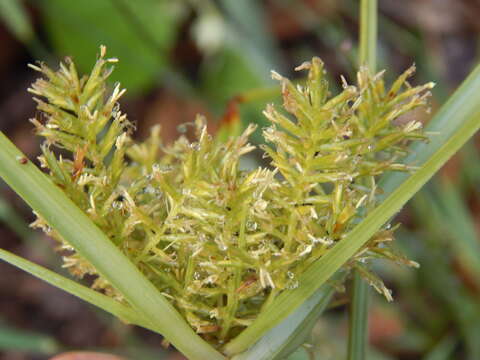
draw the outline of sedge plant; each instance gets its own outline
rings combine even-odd
[[[91,289],[2,250],[1,258],[129,322],[160,333],[190,359],[271,359],[284,357],[304,341],[305,332],[324,308],[333,292],[353,273],[360,301],[365,291],[363,281],[391,300],[392,294],[369,268],[370,261],[381,258],[410,266],[418,266],[391,248],[395,227],[390,226],[390,219],[421,186],[473,135],[480,125],[473,99],[479,80],[476,70],[432,121],[433,127],[445,121],[454,122],[439,139],[429,138],[421,123],[408,116],[411,110],[426,105],[432,83],[412,87],[408,82],[415,68],[408,69],[388,86],[371,65],[360,67],[354,85],[342,78],[342,92],[331,95],[322,61],[316,57],[296,68],[307,73],[306,84],[297,87],[275,71],[272,75],[280,84],[283,101],[282,109],[269,105],[264,113],[271,125],[261,130],[266,143],[261,149],[270,166],[247,169],[240,167],[241,159],[255,148],[248,141],[256,126],[249,125],[241,135],[219,139],[209,134],[205,119],[199,115],[192,123],[194,139],[182,135],[171,145],[162,144],[160,127],[154,127],[146,140],[137,143],[131,138],[134,128],[117,104],[124,92],[117,83],[109,93],[106,82],[117,59],[108,58],[103,46],[91,74],[80,77],[72,60],[68,59],[55,71],[43,64],[30,66],[42,75],[30,88],[42,116],[32,120],[38,135],[44,138],[39,159],[43,173],[0,134],[0,176],[33,208],[38,219],[32,224],[57,240],[64,265],[77,279],[91,274],[95,279]],[[351,344],[352,353],[362,352],[361,326],[359,335]],[[414,163],[409,146],[413,141],[422,152]],[[453,110],[460,107],[454,119],[448,118]],[[398,186],[403,178],[396,173],[411,174]]]

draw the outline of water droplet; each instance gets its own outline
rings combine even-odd
[[[293,280],[289,282],[288,283],[286,287],[287,289],[292,290],[298,288],[299,284],[300,283],[296,280]]]
[[[173,166],[169,165],[165,165],[161,167],[159,171],[162,173],[167,173],[172,171],[173,170]]]
[[[194,142],[190,144],[190,148],[195,151],[199,151],[201,148],[201,147],[200,143],[196,142]]]
[[[391,225],[389,222],[385,227],[386,230],[390,230],[392,226]]]
[[[144,190],[145,193],[152,194],[156,193],[156,189],[152,186],[151,185],[147,186]]]
[[[271,135],[273,135],[275,133],[275,129],[274,128],[270,126],[271,127],[266,127],[264,130],[266,134]]]
[[[255,202],[254,206],[257,211],[263,211],[267,208],[268,204],[268,202],[262,199],[260,199]]]
[[[115,210],[119,210],[123,208],[123,202],[119,201],[113,201],[111,207]]]
[[[183,134],[187,132],[188,123],[185,123],[181,124],[177,126],[177,130],[178,132]]]
[[[112,117],[116,117],[118,114],[120,110],[120,104],[117,102],[116,102],[113,107],[112,110]]]
[[[152,168],[153,172],[165,173],[169,172],[173,170],[173,167],[170,165],[163,165],[156,163],[152,165]]]
[[[246,226],[247,231],[255,231],[257,229],[258,225],[256,222],[252,221],[247,221]]]
[[[209,317],[212,319],[217,318],[219,314],[218,315],[218,310],[216,309],[212,309],[214,310],[210,310],[209,313]]]

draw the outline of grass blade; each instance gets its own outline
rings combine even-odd
[[[364,360],[366,356],[368,344],[368,307],[369,285],[364,281],[359,273],[355,269],[353,277],[353,284],[352,295],[349,314],[349,330],[347,360]],[[362,0],[360,4],[360,34],[359,61],[361,66],[367,66],[372,74],[376,71],[377,16],[378,5],[376,0]]]
[[[414,251],[419,261],[422,265],[420,274],[424,279],[422,285],[438,300],[445,305],[444,311],[450,314],[461,341],[465,347],[466,359],[480,359],[480,344],[478,340],[480,333],[480,310],[478,306],[478,300],[466,284],[459,280],[452,268],[452,259],[456,254],[448,249],[450,244],[459,240],[455,238],[445,239],[446,228],[453,226],[441,211],[440,206],[435,204],[437,200],[436,194],[430,191],[424,191],[412,201],[412,207],[415,212],[417,221],[425,226],[425,232],[422,236],[423,242],[415,241],[416,245]]]
[[[416,143],[412,150],[412,155],[407,159],[407,163],[423,164],[451,138],[455,133],[465,122],[469,122],[472,126],[471,133],[472,135],[478,127],[478,122],[474,118],[478,110],[477,94],[480,92],[480,65],[478,65],[467,78],[448,101],[444,104],[438,112],[429,123],[427,130],[436,133],[428,144]],[[392,193],[409,175],[402,173],[391,173],[384,177],[380,182],[380,186],[384,191],[385,197]],[[243,334],[235,339],[225,347],[228,352],[240,352],[246,349],[249,345],[245,339],[251,336],[251,339],[255,339],[254,331],[250,334]],[[295,311],[296,316],[309,316],[301,311],[306,304],[304,304]]]
[[[480,127],[479,113],[467,119],[446,141],[417,172],[411,176],[400,186],[379,206],[373,211],[343,239],[336,244],[327,254],[314,263],[310,267],[299,279],[300,285],[297,289],[280,294],[274,302],[259,316],[255,322],[251,325],[236,338],[226,345],[224,349],[226,354],[231,355],[244,351],[264,333],[280,322],[294,311],[301,303],[307,299],[345,263],[350,259],[375,232],[379,228],[400,210],[405,204],[439,169]]]
[[[23,331],[4,326],[0,326],[0,350],[4,351],[6,350],[18,352],[26,352],[40,354],[52,354],[59,351],[59,344],[51,337],[35,333]]]
[[[240,48],[239,54],[244,57],[252,69],[263,81],[270,82],[268,75],[272,69],[282,70],[281,57],[274,38],[266,25],[266,16],[264,6],[261,2],[249,0],[238,1],[236,0],[225,0],[219,3],[221,9],[223,9],[230,23],[227,32],[227,43],[237,52]]]
[[[452,249],[462,265],[467,269],[471,276],[477,287],[480,288],[480,245],[478,238],[474,220],[455,184],[445,178],[440,184],[435,184],[435,193],[442,209],[444,220],[443,224],[450,224],[444,227],[445,235],[453,240],[450,242]]]
[[[446,360],[450,359],[454,351],[457,344],[457,340],[452,336],[448,336],[437,344],[422,360]]]
[[[65,239],[107,279],[116,288],[121,292],[136,311],[143,317],[150,320],[170,342],[191,359],[223,359],[222,355],[215,350],[195,333],[176,310],[140,272],[66,195],[57,187],[37,168],[30,162],[24,164],[20,160],[25,156],[0,132],[0,176],[39,214]]]
[[[377,0],[362,0],[360,7],[360,34],[359,57],[359,65],[362,66],[364,65],[368,67],[372,73],[376,71],[376,61],[377,55],[376,51],[377,35]]]
[[[0,259],[29,273],[34,276],[83,300],[117,317],[127,323],[135,324],[152,330],[153,325],[145,322],[133,309],[122,304],[109,297],[80,284],[43,267],[2,249],[0,249]]]
[[[25,221],[17,214],[10,204],[0,197],[0,222],[5,224],[9,228],[18,236],[24,239],[30,237],[32,233]]]
[[[19,40],[26,43],[32,39],[34,33],[31,24],[28,14],[24,6],[20,0],[2,0],[0,3],[0,16],[5,24],[9,29],[17,38]]]
[[[348,360],[362,360],[366,358],[368,343],[368,295],[369,287],[358,272],[355,271],[353,281],[353,289],[350,310],[348,348]]]
[[[288,317],[281,323],[264,335],[257,344],[247,351],[241,354],[234,356],[232,360],[244,360],[253,359],[258,360],[281,359],[285,358],[293,352],[302,344],[303,344],[310,333],[318,318],[328,305],[335,291],[333,286],[325,284],[294,313]]]

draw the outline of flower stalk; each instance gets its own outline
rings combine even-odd
[[[352,290],[351,302],[349,310],[349,331],[347,356],[349,360],[365,360],[368,346],[368,314],[369,300],[368,285],[364,280],[358,270],[355,270],[352,282],[353,283]],[[376,69],[376,60],[377,54],[376,50],[377,36],[377,0],[361,0],[360,5],[360,18],[359,61],[360,67],[365,66],[371,73],[375,73]]]

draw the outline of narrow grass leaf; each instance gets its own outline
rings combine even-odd
[[[369,286],[356,270],[353,277],[353,286],[349,317],[349,328],[348,351],[348,360],[362,360],[366,358],[368,343],[368,296]]]
[[[35,333],[23,331],[5,326],[0,326],[0,350],[3,351],[26,352],[40,354],[53,354],[59,350],[59,346],[53,337]]]
[[[356,269],[353,275],[353,285],[351,302],[349,310],[349,328],[347,358],[349,360],[364,360],[367,354],[368,342],[368,314],[369,286]],[[362,0],[360,3],[360,36],[359,59],[360,66],[367,66],[371,73],[375,73],[376,69],[376,61],[377,53],[376,49],[377,37],[377,17],[378,7],[377,0]]]
[[[0,259],[42,280],[91,304],[117,317],[127,323],[135,324],[152,330],[153,325],[146,322],[131,308],[120,303],[111,298],[52,271],[0,248]]]
[[[442,210],[444,218],[443,224],[450,224],[444,229],[452,240],[451,245],[461,264],[470,272],[475,283],[480,289],[480,246],[474,220],[459,192],[455,184],[448,180],[444,180],[440,185],[436,184],[435,191],[438,201],[442,206]]]
[[[173,307],[141,273],[82,211],[32,163],[24,160],[24,155],[0,132],[0,176],[53,228],[80,254],[92,264],[104,278],[108,280],[115,288],[119,290],[137,312],[146,319],[150,320],[170,342],[191,359],[221,359],[225,358],[197,335]]]
[[[429,351],[427,355],[423,357],[423,360],[447,360],[452,358],[453,351],[454,351],[457,344],[457,339],[453,336],[447,336],[442,340],[430,351]]]
[[[336,244],[328,253],[313,264],[299,279],[300,284],[297,289],[283,293],[258,317],[256,321],[236,338],[226,345],[224,349],[226,354],[231,355],[244,351],[253,343],[257,341],[261,335],[279,323],[288,316],[304,301],[308,298],[361,248],[377,230],[401,209],[405,204],[439,169],[480,127],[480,118],[478,113],[466,120],[453,134],[431,157],[416,173],[412,175],[400,186],[379,206],[373,211],[343,239]]]
[[[281,323],[266,333],[255,346],[243,353],[233,357],[233,360],[244,360],[253,359],[260,360],[281,359],[285,358],[297,349],[301,345],[305,342],[318,318],[327,306],[335,291],[334,287],[326,284],[318,290],[294,313],[289,316]]]
[[[27,12],[24,6],[20,0],[2,0],[0,3],[0,17],[3,21],[7,27],[17,39],[23,42],[27,42],[31,39],[33,35],[33,31],[29,17]]]

